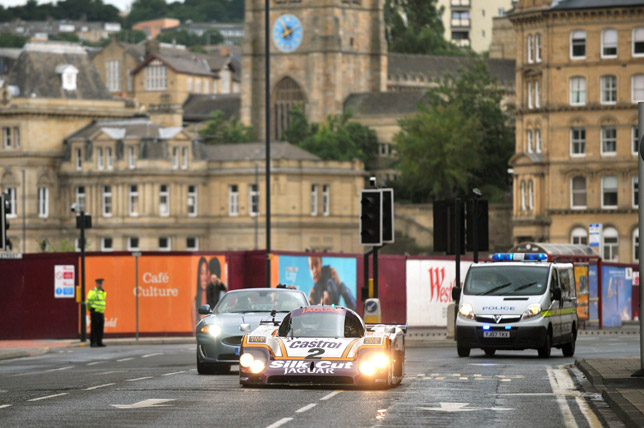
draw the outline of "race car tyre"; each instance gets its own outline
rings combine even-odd
[[[551,334],[549,331],[546,335],[545,341],[543,346],[539,348],[538,349],[538,354],[540,358],[549,358],[551,353]]]
[[[491,357],[495,355],[496,349],[490,348],[485,348],[483,349],[486,355],[486,356]]]
[[[573,329],[572,337],[571,342],[567,343],[562,346],[562,352],[565,357],[571,357],[574,355],[576,343],[576,331]]]
[[[457,345],[457,352],[459,357],[469,357],[470,353],[470,348],[464,347]]]

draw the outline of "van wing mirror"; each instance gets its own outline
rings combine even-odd
[[[560,288],[553,288],[552,292],[553,294],[553,299],[559,301],[560,301],[562,297],[562,293]]]
[[[452,298],[454,302],[458,303],[460,299],[461,289],[460,287],[453,287],[452,290]]]

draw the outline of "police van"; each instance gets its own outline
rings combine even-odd
[[[469,357],[471,348],[480,348],[489,356],[493,356],[497,349],[506,350],[536,349],[540,358],[549,358],[553,346],[562,350],[564,356],[571,357],[574,353],[578,327],[574,271],[572,264],[549,262],[546,253],[498,253],[493,255],[494,262],[471,264],[462,288],[454,288],[452,297],[458,304],[455,334],[459,357]]]

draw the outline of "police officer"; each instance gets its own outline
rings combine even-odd
[[[91,315],[91,328],[90,337],[91,347],[103,347],[107,345],[102,344],[104,324],[104,316],[106,297],[106,291],[104,291],[103,286],[104,279],[99,278],[95,280],[97,285],[94,289],[90,290],[87,296],[87,307]]]

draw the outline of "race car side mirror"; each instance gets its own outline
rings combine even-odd
[[[452,298],[454,302],[458,303],[459,299],[460,301],[461,288],[459,287],[453,287],[452,290]]]
[[[240,324],[240,331],[249,331],[251,327],[250,324],[246,323],[242,323],[244,324]]]
[[[201,305],[198,310],[198,313],[204,315],[206,315],[210,313],[210,305],[208,304],[204,304],[206,305]]]

